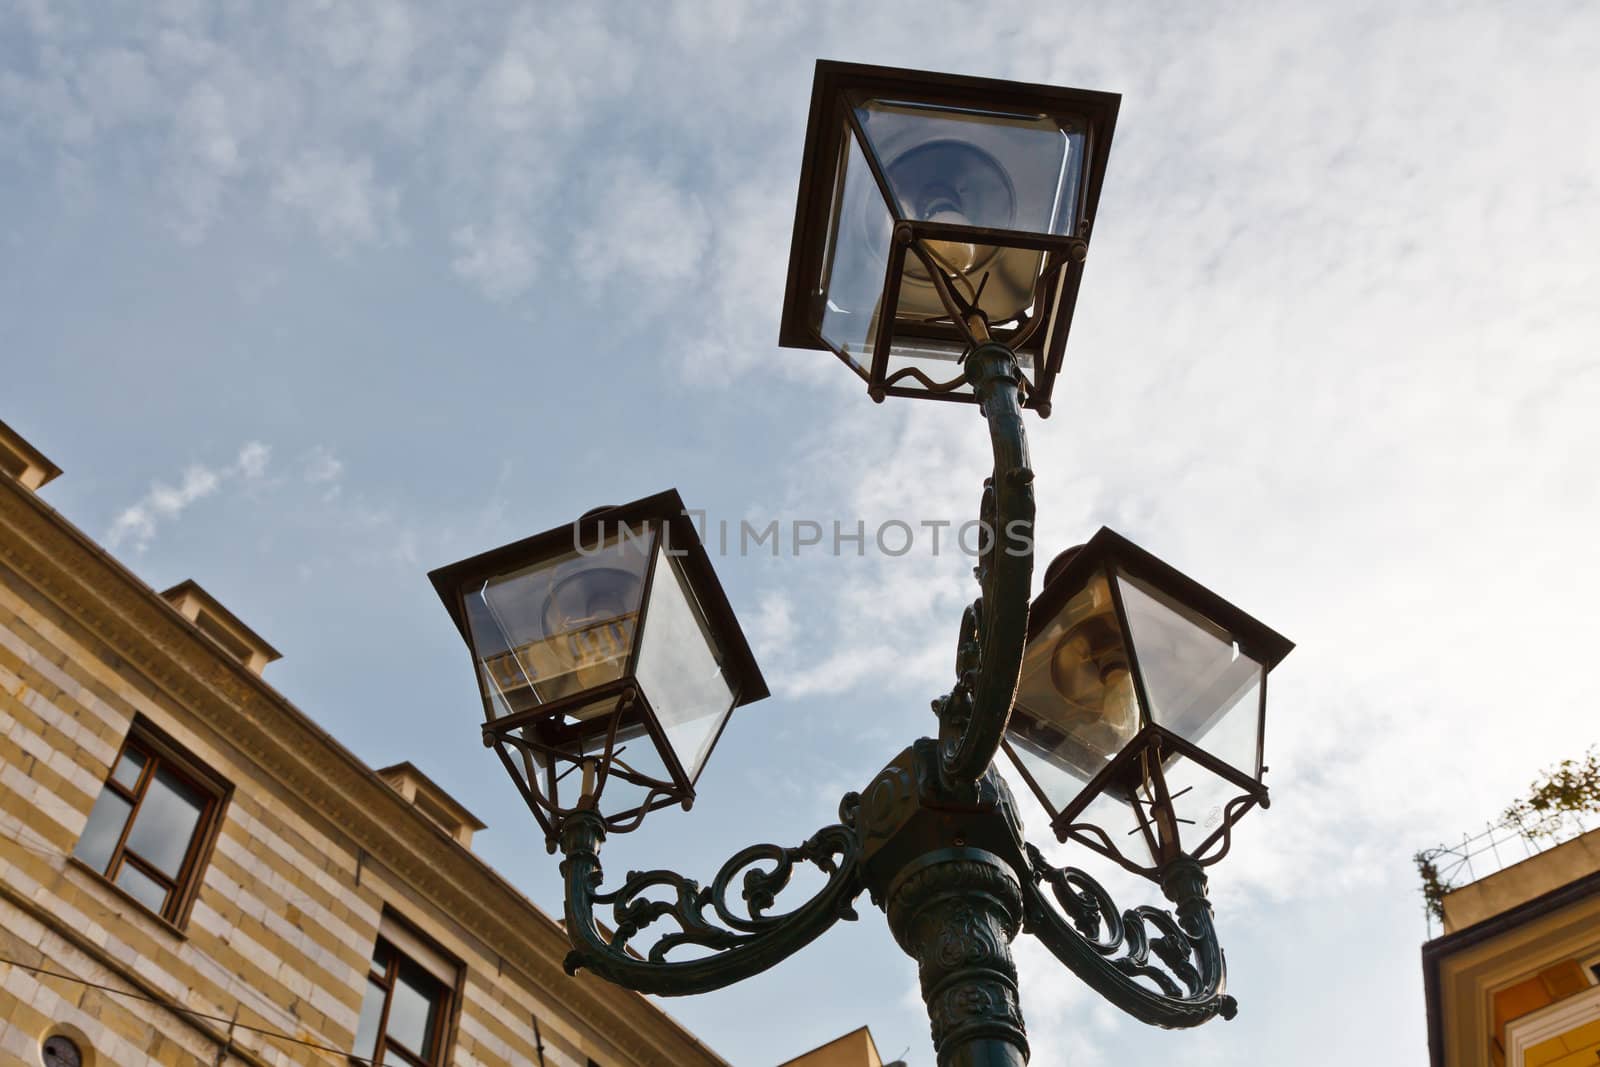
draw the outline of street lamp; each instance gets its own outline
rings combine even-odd
[[[985,536],[975,572],[983,594],[962,614],[952,691],[934,702],[939,736],[915,741],[840,805],[840,819],[798,846],[754,845],[733,855],[705,886],[670,870],[631,872],[619,887],[604,891],[599,854],[607,833],[634,830],[650,809],[693,800],[693,783],[733,707],[766,696],[766,687],[676,493],[659,494],[433,572],[433,581],[471,650],[485,712],[484,732],[563,860],[569,974],[581,968],[639,992],[678,996],[720,988],[771,967],[846,918],[863,890],[883,909],[898,944],[916,960],[940,1067],[1022,1067],[1029,1054],[1009,942],[1025,928],[1086,983],[1145,1023],[1185,1028],[1233,1013],[1203,871],[1225,854],[1236,819],[1266,801],[1261,754],[1266,675],[1292,647],[1275,633],[1108,529],[1056,561],[1030,614],[1034,500],[1022,410],[1047,413],[1082,270],[1119,98],[1109,94],[824,62],[817,65],[781,333],[784,346],[830,349],[868,383],[869,394],[976,402],[989,427],[995,467],[979,502]],[[1082,843],[1160,884],[1176,914],[1148,906],[1122,911],[1084,870],[1054,867],[1025,839],[1010,791],[992,763],[1003,746],[1049,811],[1058,838]],[[802,862],[825,873],[825,885],[802,904],[776,913],[776,902]]]
[[[1058,556],[1030,610],[1029,636],[1004,748],[1052,818],[1052,827],[1061,841],[1076,840],[1139,874],[1157,879],[1161,870],[1184,854],[1207,866],[1225,855],[1233,826],[1251,807],[1267,805],[1262,752],[1267,673],[1293,648],[1283,637],[1113,531],[1102,528],[1088,543]]]
[[[1086,256],[1120,98],[1114,94],[820,61],[814,84],[780,334],[782,346],[829,350],[866,381],[873,399],[897,396],[971,401],[977,398],[956,365],[974,342],[975,329],[1013,349],[1023,374],[1023,405],[1047,416]]]
[[[495,749],[546,835],[547,847],[554,852],[563,820],[576,811],[595,812],[612,832],[634,828],[650,810],[677,803],[690,808],[696,780],[734,708],[768,696],[766,686],[677,491],[671,490],[623,506],[595,509],[572,523],[435,570],[429,576],[471,651],[485,713],[484,742]]]

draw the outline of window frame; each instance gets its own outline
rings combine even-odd
[[[453,1043],[457,1011],[461,1003],[461,987],[465,974],[463,965],[386,907],[373,939],[373,948],[362,976],[363,1004],[368,984],[378,984],[384,988],[384,998],[370,1059],[353,1049],[349,1057],[351,1063],[406,1067],[445,1067]],[[389,1034],[389,1018],[402,962],[408,963],[435,981],[443,992],[436,1014],[433,1038],[427,1051],[421,1056],[392,1041]],[[387,932],[390,927],[438,957],[437,963],[454,971],[454,981],[447,981],[413,956]],[[381,945],[387,946],[390,956],[385,972],[381,975],[372,968]]]
[[[144,911],[181,931],[188,922],[222,823],[222,815],[232,794],[232,786],[156,726],[141,717],[134,720],[108,769],[95,803],[108,788],[131,807],[104,868],[94,866],[73,852],[73,860]],[[126,845],[158,769],[163,769],[205,800],[175,877],[169,875]],[[169,889],[167,901],[160,911],[152,908],[115,880],[131,856],[135,870]],[[145,762],[132,789],[115,780],[115,772],[130,749],[140,752]]]

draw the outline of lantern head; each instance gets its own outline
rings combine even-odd
[[[1024,405],[1048,415],[1086,256],[1120,97],[1113,94],[819,60],[816,70],[780,336],[781,346],[829,350],[865,380],[874,399],[896,396],[972,401],[973,393],[956,364],[969,345],[939,291],[942,286],[982,316],[991,337],[1014,349],[1025,377]]]
[[[1116,533],[1102,528],[1090,541],[1056,560],[1031,608],[1029,636],[1004,747],[1049,813],[1060,840],[1076,839],[1148,877],[1182,853],[1212,863],[1226,851],[1233,824],[1250,808],[1268,803],[1262,764],[1267,675],[1293,647],[1286,639]]]
[[[429,576],[471,651],[485,713],[483,737],[496,751],[554,847],[562,819],[576,809],[597,810],[613,832],[633,829],[648,811],[674,803],[690,806],[695,782],[734,708],[768,696],[763,678],[676,490],[621,506],[598,509],[569,524],[434,571]]]

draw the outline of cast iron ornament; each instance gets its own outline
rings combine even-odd
[[[1034,505],[1015,359],[1005,346],[985,341],[974,346],[965,363],[990,429],[996,468],[984,487],[980,513],[988,534],[974,572],[982,594],[964,613],[958,639],[955,687],[933,705],[940,721],[938,742],[925,739],[895,759],[863,793],[844,796],[839,821],[797,846],[754,845],[730,857],[707,886],[671,871],[630,872],[619,888],[603,892],[599,850],[607,828],[594,812],[577,812],[561,828],[570,974],[581,968],[639,992],[678,997],[720,988],[775,966],[842,920],[855,920],[854,901],[865,888],[885,910],[896,939],[916,961],[941,1067],[964,1063],[1026,1064],[1027,1044],[1009,943],[1021,931],[1034,935],[1068,968],[1122,1010],[1151,1025],[1181,1029],[1235,1014],[1200,865],[1185,855],[1167,865],[1160,881],[1177,914],[1147,905],[1120,912],[1104,888],[1082,869],[1054,867],[1024,838],[1009,789],[992,765],[1012,707],[1027,633]],[[810,863],[827,877],[822,889],[791,910],[773,911],[800,863]],[[610,908],[609,933],[595,918],[601,908]],[[666,924],[646,946],[639,942],[664,920]],[[742,907],[728,900],[737,884]]]
[[[580,812],[561,827],[562,872],[566,883],[565,920],[572,949],[564,964],[569,975],[583,968],[636,991],[664,995],[688,995],[717,989],[768,969],[819,936],[841,919],[856,919],[852,904],[862,889],[857,868],[859,845],[852,831],[843,825],[828,826],[794,849],[765,843],[745,848],[725,862],[708,887],[669,870],[629,872],[620,889],[600,892],[603,876],[598,853],[606,832],[600,817],[592,812]],[[810,862],[829,877],[824,888],[804,904],[788,912],[769,914],[779,894],[788,886],[796,862]],[[632,944],[635,937],[665,918],[677,928],[663,933],[641,954]],[[605,905],[611,907],[611,933],[604,933],[595,921],[595,910]],[[690,959],[668,959],[670,952],[692,946],[713,953]],[[742,908],[730,906],[727,894],[741,872]],[[667,890],[667,898],[647,894]]]
[[[1010,943],[1021,931],[1034,935],[1068,968],[1118,1007],[1149,1025],[1180,1029],[1235,1014],[1200,863],[1181,854],[1160,869],[1161,886],[1177,913],[1146,905],[1120,912],[1102,885],[1080,869],[1054,867],[1025,839],[1010,790],[993,765],[1013,707],[1027,638],[1033,555],[1034,496],[1022,410],[1027,384],[1014,349],[994,340],[975,297],[926,250],[896,234],[927,270],[952,324],[967,341],[962,370],[989,428],[994,461],[979,507],[985,537],[974,572],[982,594],[963,614],[957,645],[955,686],[932,704],[939,721],[938,740],[922,738],[893,759],[860,794],[848,793],[840,803],[840,819],[795,848],[755,845],[729,858],[707,887],[672,871],[631,872],[620,888],[603,892],[599,850],[607,829],[597,813],[578,811],[561,827],[569,974],[583,968],[639,992],[681,996],[720,988],[773,966],[817,938],[840,919],[855,919],[854,901],[864,889],[884,911],[898,944],[916,960],[939,1067],[1024,1067],[1029,1053]],[[793,910],[772,913],[798,863],[810,863],[827,876],[823,888]],[[641,951],[635,941],[662,919],[671,924]],[[611,933],[596,924],[595,910],[611,907]],[[743,907],[731,907],[727,895],[738,880]],[[681,949],[698,953],[691,958],[669,958]]]

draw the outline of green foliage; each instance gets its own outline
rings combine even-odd
[[[1507,807],[1501,814],[1498,826],[1515,830],[1532,843],[1551,842],[1571,831],[1571,816],[1600,813],[1600,746],[1595,746],[1580,759],[1569,759],[1546,771],[1530,787],[1528,795]],[[1445,848],[1435,848],[1416,853],[1413,858],[1421,881],[1426,913],[1431,917],[1443,922],[1443,898],[1454,888],[1440,872],[1438,861],[1443,857],[1455,856],[1463,858],[1468,854]]]
[[[1507,825],[1516,827],[1529,840],[1548,839],[1562,832],[1566,822],[1565,816],[1600,812],[1600,747],[1591,748],[1582,760],[1565,760],[1533,783],[1528,796],[1510,805],[1502,814],[1502,820]]]
[[[1440,877],[1438,869],[1433,860],[1437,850],[1416,853],[1413,857],[1421,880],[1426,912],[1434,919],[1442,922],[1444,917],[1443,906],[1443,899],[1450,887],[1444,884]]]

